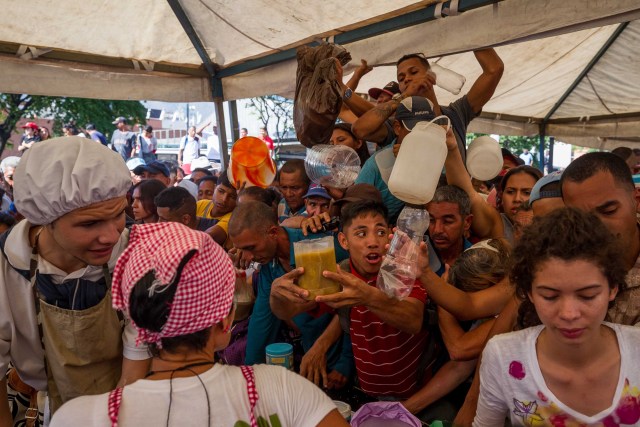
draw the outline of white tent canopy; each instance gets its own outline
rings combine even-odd
[[[340,1],[282,0],[129,0],[125,2],[61,0],[24,0],[7,6],[0,17],[0,92],[116,99],[140,99],[176,102],[230,100],[275,93],[291,96],[295,88],[295,47],[323,40],[339,42],[351,52],[356,66],[363,57],[377,68],[361,81],[361,90],[395,80],[395,60],[405,53],[420,52],[467,77],[466,92],[481,71],[470,50],[494,45],[505,63],[505,73],[493,99],[485,106],[482,116],[472,122],[471,131],[528,135],[544,132],[575,144],[610,148],[617,145],[637,145],[640,132],[640,61],[637,54],[640,39],[640,3],[636,0],[504,0],[455,0],[436,6],[434,1],[397,0],[390,2],[363,0]],[[448,93],[436,91],[441,104],[454,99]],[[442,19],[435,19],[439,8],[450,9]],[[30,20],[34,14],[45,19]]]

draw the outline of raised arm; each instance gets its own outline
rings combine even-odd
[[[438,321],[442,337],[451,359],[459,361],[477,359],[481,353],[486,341],[489,332],[495,320],[494,318],[487,320],[474,329],[469,331],[465,331],[454,316],[440,307],[438,309]]]
[[[504,71],[504,64],[493,48],[474,51],[474,54],[480,65],[483,72],[474,83],[467,95],[468,101],[475,113],[479,113],[483,107],[492,97]]]
[[[445,163],[446,176],[448,184],[457,186],[464,190],[470,198],[471,204],[471,211],[473,218],[471,227],[475,235],[483,239],[488,238],[504,238],[504,227],[499,212],[488,204],[474,189],[469,175],[464,164],[453,132],[450,130],[447,135],[447,140],[446,140],[448,151]]]
[[[350,89],[354,92],[362,76],[371,70],[363,59],[363,64],[355,71],[353,76],[346,85],[343,82],[343,70],[341,65],[337,59],[336,61],[336,82],[340,85],[344,103],[355,116],[359,117],[366,112],[374,107],[374,105],[354,93],[350,97],[345,98],[345,92]]]
[[[383,142],[387,137],[389,130],[384,124],[388,118],[394,114],[399,104],[397,100],[392,100],[385,103],[379,104],[370,109],[359,117],[352,125],[352,131],[358,139],[379,143]]]

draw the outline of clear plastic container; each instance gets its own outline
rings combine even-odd
[[[381,290],[389,297],[401,300],[407,297],[411,292],[417,276],[417,263],[419,255],[419,246],[429,225],[430,218],[427,209],[416,207],[406,206],[401,212],[398,218],[396,230],[385,258],[381,266],[376,285]]]
[[[360,159],[356,151],[347,146],[339,145],[327,145],[321,144],[307,149],[305,161],[305,167],[307,174],[313,183],[322,185],[326,185],[338,188],[346,188],[353,185],[360,171]]]
[[[447,155],[446,136],[447,130],[435,122],[444,119],[450,123],[449,117],[443,116],[438,116],[430,122],[418,122],[413,129],[404,139],[402,143],[388,183],[389,190],[397,198],[410,204],[423,205],[427,203],[433,198]]]
[[[276,173],[276,166],[265,143],[258,138],[247,136],[236,141],[232,147],[227,174],[231,183],[235,186],[237,181],[241,182],[245,182],[247,187],[252,186],[256,186],[264,188],[268,187],[274,180]]]
[[[337,272],[337,265],[335,255],[334,241],[333,237],[329,236],[323,238],[294,242],[294,251],[296,267],[304,267],[304,273],[298,280],[298,286],[309,291],[309,300],[314,300],[316,296],[335,293],[341,290],[340,285],[336,282],[326,278],[322,274],[323,271],[328,271]]]
[[[436,85],[442,88],[455,95],[459,94],[466,81],[466,77],[462,75],[435,63],[430,65],[430,69],[436,76]]]

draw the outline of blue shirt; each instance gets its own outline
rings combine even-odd
[[[273,281],[287,273],[276,258],[270,262],[261,266],[258,278],[257,295],[249,322],[245,360],[245,364],[250,365],[266,362],[265,351],[266,346],[277,341],[280,330],[283,326],[283,322],[274,315],[270,307],[270,292]],[[290,266],[295,269],[294,242],[328,236],[332,233],[310,234],[305,237],[300,229],[294,229],[284,228],[288,235],[290,244]],[[337,263],[349,257],[348,252],[341,247],[337,240],[337,235],[334,235],[334,241]]]
[[[91,139],[95,141],[99,142],[103,145],[107,146],[108,144],[108,142],[105,136],[105,135],[98,131],[93,131],[90,135]]]
[[[384,205],[386,206],[389,212],[389,218],[391,222],[397,217],[404,206],[404,202],[394,196],[390,191],[387,184],[383,179],[376,161],[376,157],[387,150],[392,150],[395,143],[395,139],[390,145],[379,151],[372,157],[367,160],[361,170],[355,182],[356,184],[363,183],[372,185],[380,191]]]

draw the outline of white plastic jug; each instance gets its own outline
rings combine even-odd
[[[481,136],[474,139],[468,147],[466,157],[466,166],[469,173],[472,177],[482,181],[487,181],[493,179],[502,171],[503,161],[500,145],[496,140],[488,136]]]
[[[420,122],[416,124],[411,132],[404,138],[388,183],[389,189],[394,196],[407,203],[421,205],[428,203],[433,198],[447,155],[446,134],[450,126],[450,119],[444,115],[437,117],[430,122]],[[448,125],[446,129],[434,122],[442,118],[447,119]]]

